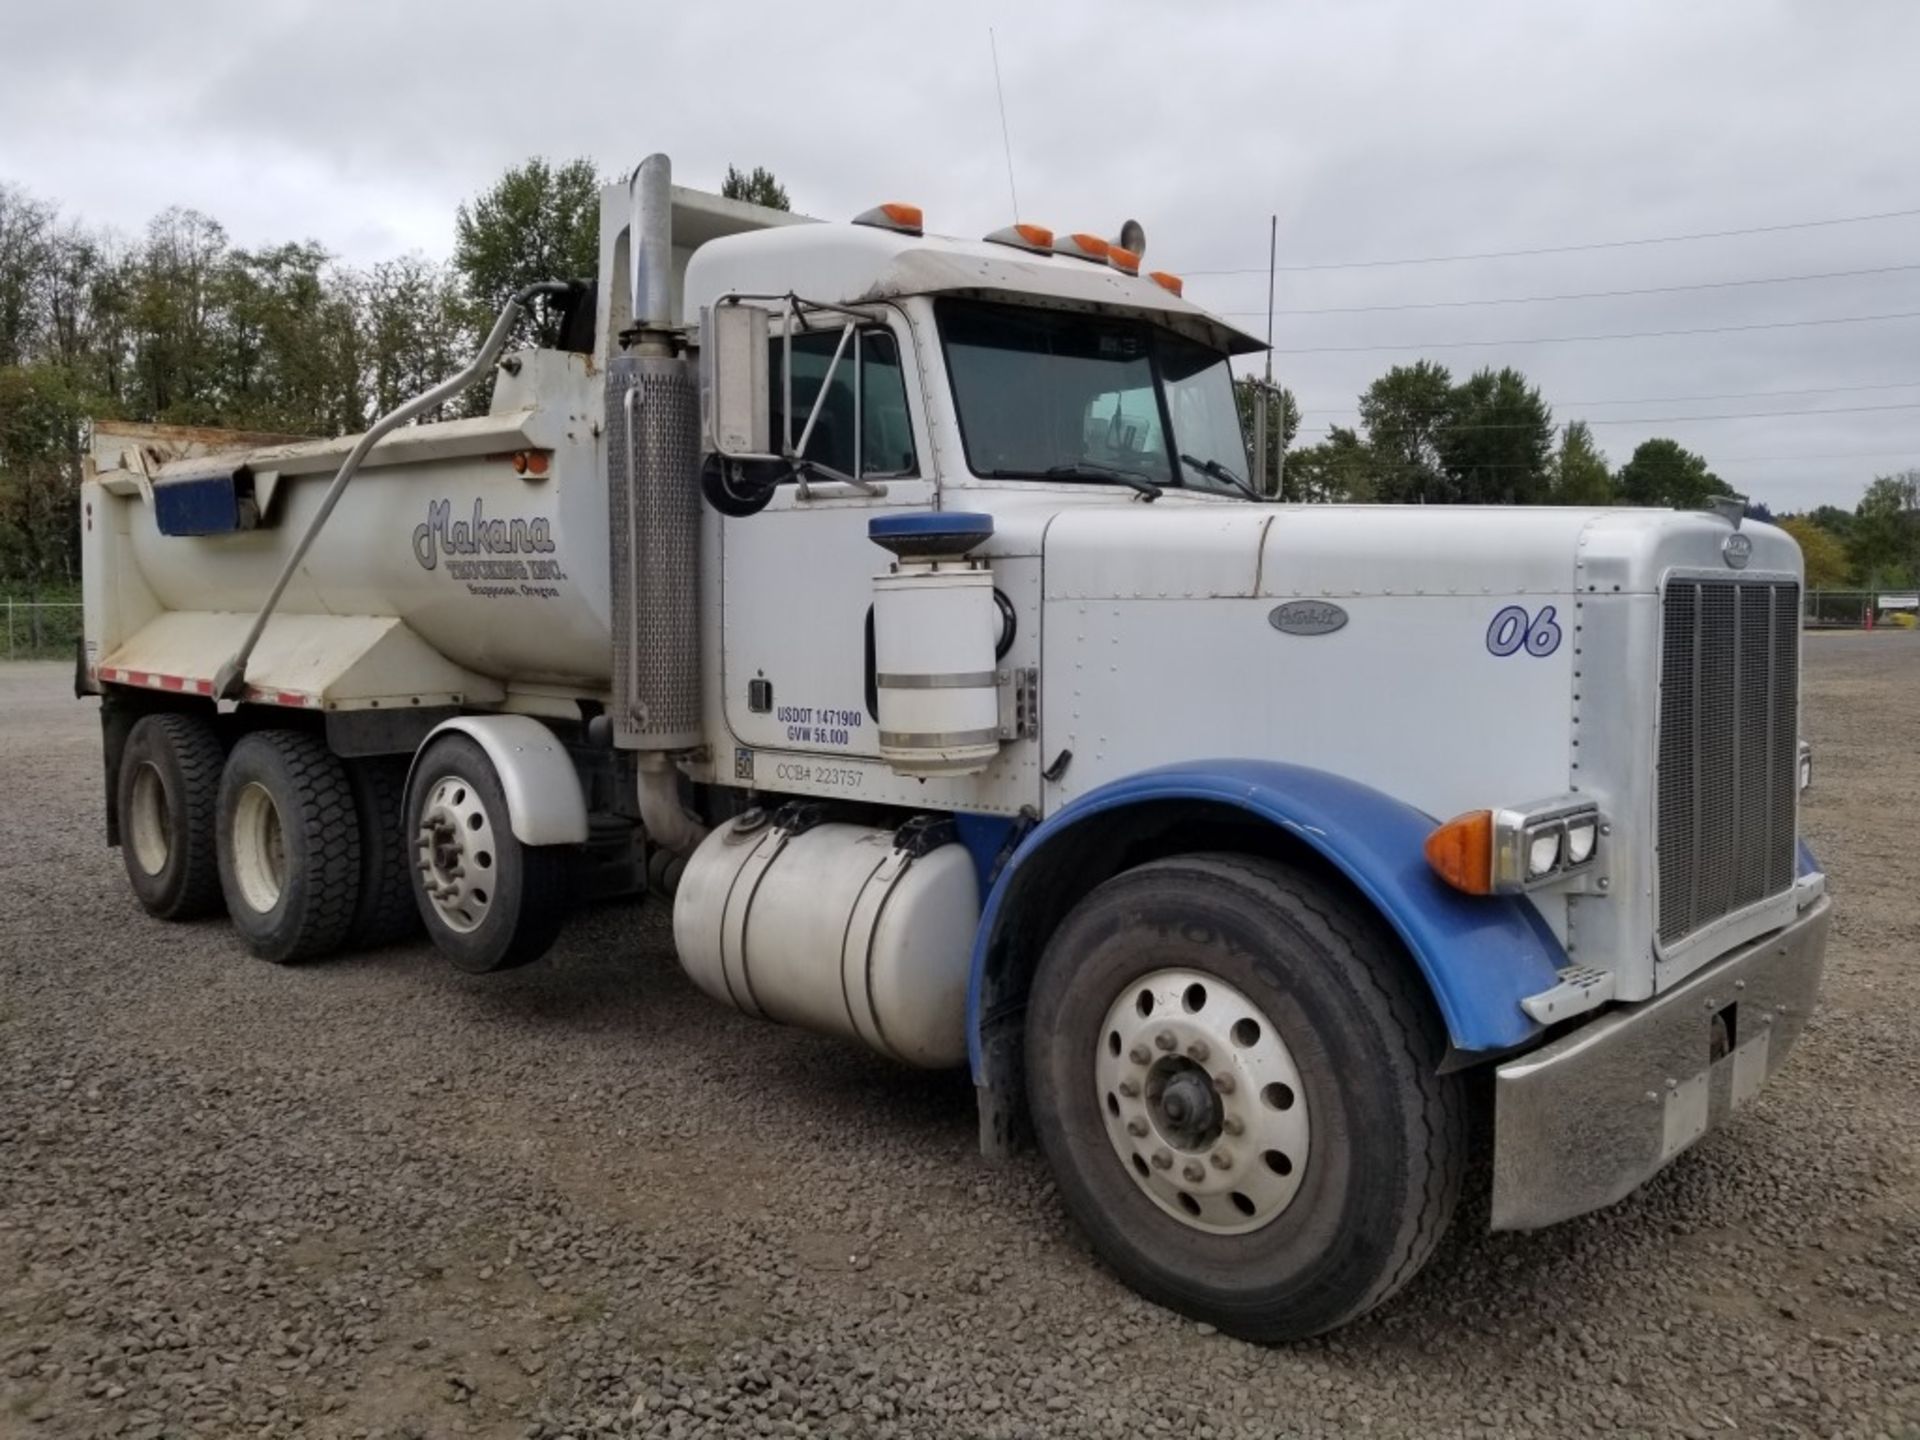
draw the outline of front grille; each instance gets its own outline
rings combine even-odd
[[[1798,732],[1797,717],[1800,592],[1795,582],[1677,577],[1668,581],[1664,595],[1656,805],[1658,938],[1666,947],[1720,918],[1789,888],[1794,883]]]

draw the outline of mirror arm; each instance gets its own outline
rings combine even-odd
[[[856,331],[856,323],[850,320],[845,324],[796,447],[791,447],[787,459],[796,460],[804,455],[818,418],[822,411],[838,366],[845,352],[849,340]],[[791,399],[791,367],[789,363],[788,370],[788,392],[789,404]],[[789,334],[789,359],[790,355],[790,338]]]

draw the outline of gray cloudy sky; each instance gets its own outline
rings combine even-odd
[[[509,4],[496,0],[273,0],[173,6],[138,0],[3,0],[0,173],[75,216],[133,231],[174,202],[215,215],[241,244],[312,237],[350,261],[449,249],[454,206],[522,157],[588,155],[613,172],[654,148],[670,151],[681,183],[714,186],[727,163],[769,165],[807,213],[840,218],[883,198],[922,203],[934,230],[975,236],[1011,212],[986,30],[997,36],[1023,219],[1111,234],[1129,214],[1144,221],[1154,264],[1190,276],[1188,295],[1220,311],[1260,311],[1266,278],[1198,273],[1265,265],[1267,214],[1278,211],[1281,264],[1344,264],[1742,229],[1920,208],[1919,6],[1904,0],[1816,3],[1285,3],[910,4]],[[1276,372],[1300,395],[1309,429],[1350,417],[1354,395],[1387,365],[1428,354],[1461,370],[1512,363],[1541,385],[1561,419],[1591,419],[1616,464],[1647,434],[1668,433],[1706,454],[1725,479],[1778,507],[1853,502],[1872,474],[1920,463],[1920,317],[1655,339],[1538,343],[1543,338],[1920,312],[1920,215],[1730,238],[1452,263],[1286,271],[1280,278],[1281,311],[1535,296],[1916,266],[1843,278],[1559,302],[1303,315],[1276,319]],[[1658,422],[1646,417],[1816,410],[1850,413]],[[1726,400],[1671,399],[1758,391],[1823,391]]]

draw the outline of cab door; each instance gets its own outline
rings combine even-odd
[[[751,516],[724,518],[721,530],[723,715],[739,743],[757,749],[877,757],[879,740],[871,700],[868,629],[872,577],[886,567],[888,556],[868,539],[868,522],[877,512],[932,508],[935,486],[920,457],[929,454],[907,323],[896,314],[890,322],[860,325],[834,364],[846,322],[837,320],[793,333],[791,390],[795,441],[812,416],[804,456],[863,483],[870,491],[810,472],[804,482],[783,481],[766,508]],[[787,347],[775,337],[769,365],[773,436],[786,434],[784,357]]]

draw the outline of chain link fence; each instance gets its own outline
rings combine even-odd
[[[1805,593],[1804,627],[1810,629],[1866,629],[1870,622],[1874,627],[1912,628],[1915,624],[1916,598],[1914,592],[1899,592],[1854,590],[1810,590]]]
[[[83,629],[83,605],[78,602],[24,602],[9,598],[4,602],[5,622],[5,649],[0,651],[0,660],[58,659],[71,661]]]

